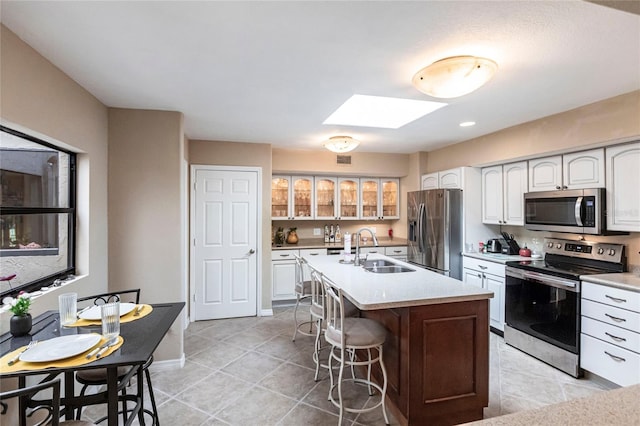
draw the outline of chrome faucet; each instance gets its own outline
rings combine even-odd
[[[364,227],[358,230],[354,233],[356,246],[355,251],[355,255],[354,266],[360,266],[360,236],[362,231],[368,231],[372,237],[373,243],[374,241],[374,246],[378,246],[378,241],[373,231],[370,228]]]

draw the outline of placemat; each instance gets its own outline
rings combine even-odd
[[[42,362],[31,362],[19,361],[11,366],[7,364],[14,356],[22,352],[26,346],[22,347],[4,355],[0,359],[0,374],[10,373],[27,370],[28,371],[42,370],[55,367],[59,368],[79,366],[91,363],[97,359],[95,355],[88,359],[85,356],[93,350],[107,342],[104,336],[97,345],[76,356],[71,357],[54,361]],[[115,345],[110,347],[100,358],[104,358],[120,348],[124,342],[123,336],[119,336],[118,341]]]
[[[136,309],[120,317],[120,324],[134,321],[142,318],[151,313],[153,309],[151,305],[146,304],[142,304],[142,309],[137,317],[135,314]],[[93,326],[101,326],[101,320],[94,320],[78,319],[75,323],[71,324],[65,325],[65,327],[70,327]]]

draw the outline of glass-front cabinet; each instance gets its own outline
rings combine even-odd
[[[315,177],[315,219],[337,219],[338,215],[336,210],[337,202],[338,185],[337,178],[329,177]]]
[[[338,185],[339,189],[338,194],[338,203],[339,207],[338,218],[342,220],[358,219],[359,185],[359,178],[338,178]]]
[[[298,219],[313,219],[313,212],[314,182],[312,177],[300,176],[272,176],[272,190],[271,211],[272,219],[283,219],[287,220]]]
[[[399,219],[399,179],[395,179],[361,178],[360,219]]]

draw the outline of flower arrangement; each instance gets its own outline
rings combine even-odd
[[[16,299],[14,299],[11,303],[10,311],[17,316],[23,316],[28,314],[32,300],[30,294],[25,292],[21,292]]]

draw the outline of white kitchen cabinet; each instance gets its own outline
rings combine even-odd
[[[295,276],[296,262],[294,254],[299,255],[299,250],[272,250],[272,300],[284,300],[295,299]]]
[[[391,178],[360,178],[360,186],[361,190],[360,201],[360,212],[359,219],[400,219],[399,211],[400,207],[399,198],[399,179]]]
[[[272,219],[278,220],[313,219],[314,181],[312,177],[298,176],[272,176],[271,203],[271,213]]]
[[[464,175],[465,167],[459,167],[457,168],[441,171],[423,175],[421,179],[422,181],[421,190],[448,188],[459,189],[464,189]]]
[[[421,181],[422,181],[421,185],[421,189],[423,190],[438,189],[439,187],[439,176],[438,172],[433,172],[435,173],[426,174],[422,176]]]
[[[315,185],[315,219],[320,220],[334,220],[338,218],[338,199],[338,179],[335,177],[315,177],[314,181]]]
[[[483,168],[481,172],[482,188],[482,222],[486,224],[511,225],[524,226],[524,194],[527,190],[527,161]]]
[[[640,383],[640,293],[590,282],[583,280],[581,296],[581,341],[580,364],[582,368],[621,386],[627,386]]]
[[[337,219],[342,220],[353,220],[358,219],[360,193],[359,186],[361,181],[357,178],[338,178],[338,193],[337,195],[338,215]]]
[[[384,250],[384,254],[390,257],[403,261],[407,261],[407,246],[396,246],[392,247],[385,247]]]
[[[596,188],[605,186],[605,166],[604,149],[600,148],[591,150],[529,160],[529,192],[571,189]]]
[[[606,148],[606,170],[607,176],[606,180],[607,196],[607,229],[613,231],[640,232],[640,141],[634,143],[619,145]]]
[[[504,331],[505,317],[505,264],[483,260],[465,256],[463,259],[463,279],[465,283],[494,292],[494,296],[490,301],[490,326],[500,331]]]

